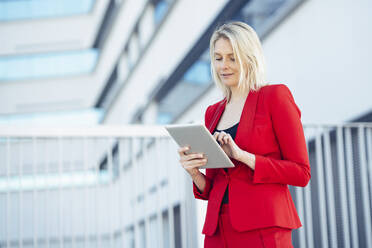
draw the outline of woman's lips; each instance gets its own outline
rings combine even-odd
[[[229,74],[222,74],[222,77],[226,78],[234,74],[231,74],[233,73]]]

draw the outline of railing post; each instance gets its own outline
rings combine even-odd
[[[308,185],[304,188],[304,195],[305,213],[305,223],[307,243],[304,247],[310,248],[314,248],[314,242],[312,214],[312,206],[311,187],[312,181],[310,181]],[[308,148],[309,146],[309,140],[306,140],[307,146]]]
[[[326,186],[328,214],[329,220],[330,238],[330,242],[332,247],[337,248],[338,246],[337,236],[336,215],[335,203],[334,186],[332,163],[331,151],[331,147],[329,134],[329,130],[327,128],[324,132],[324,139],[325,161],[325,172],[327,185]]]
[[[23,212],[22,208],[23,204],[23,187],[22,183],[23,173],[23,153],[22,140],[20,137],[18,141],[19,147],[19,187],[20,185],[19,194],[19,199],[20,197],[19,206],[19,236],[20,234],[19,238],[20,248],[24,247],[23,246],[23,223]]]
[[[94,186],[94,201],[95,223],[96,237],[97,237],[96,241],[97,243],[97,247],[102,247],[101,242],[101,229],[99,223],[99,213],[98,204],[100,200],[101,199],[98,199],[99,194],[100,178],[101,180],[100,164],[98,163],[94,163],[96,166],[96,171],[95,169],[96,177],[96,182]],[[94,149],[93,154],[96,154],[97,152],[97,146],[99,143],[99,139],[97,138],[95,138],[93,142],[95,144],[93,145]],[[96,161],[97,160],[93,161],[96,162]]]
[[[64,245],[63,238],[63,221],[62,223],[63,217],[63,210],[62,203],[63,205],[62,186],[62,182],[63,162],[63,150],[62,137],[58,137],[58,148],[59,150],[58,155],[59,153],[58,162],[58,174],[59,182],[58,186],[59,198],[59,233],[60,247],[64,248],[63,247]]]
[[[369,173],[369,190],[370,194],[369,197],[372,202],[372,128],[367,128],[367,143],[368,159],[368,163],[367,165]]]
[[[10,247],[10,232],[9,228],[10,222],[9,218],[10,218],[9,212],[10,206],[10,190],[7,190],[6,195],[6,221],[5,225],[6,235],[6,247]],[[7,155],[6,166],[6,172],[7,184],[10,185],[10,156],[11,152],[10,145],[10,137],[6,137],[6,151]]]
[[[45,140],[45,164],[45,182],[44,180],[45,186],[45,209],[46,211],[44,212],[45,216],[45,224],[46,236],[47,248],[51,247],[50,246],[51,233],[49,228],[48,215],[48,210],[47,212],[48,207],[48,203],[47,199],[48,199],[51,192],[50,186],[48,185],[48,181],[47,177],[50,169],[49,166],[50,157],[50,153],[48,150],[48,140]]]
[[[350,247],[359,247],[358,240],[358,227],[357,222],[356,205],[354,181],[355,178],[354,173],[353,157],[352,144],[351,132],[350,127],[346,127],[345,131],[346,151],[346,157],[347,179],[347,184],[349,200],[350,212],[351,233],[352,241],[352,246]]]
[[[135,137],[131,137],[131,163],[133,172],[133,176],[131,177],[132,181],[131,187],[132,185],[133,189],[133,198],[132,196],[133,204],[132,208],[133,210],[133,222],[134,241],[135,239],[134,246],[135,248],[139,248],[140,237],[139,234],[139,226],[137,214],[137,199],[139,191],[138,190],[138,164],[136,151],[135,146]]]
[[[361,185],[362,203],[363,207],[364,225],[364,229],[366,240],[365,239],[366,245],[366,247],[372,247],[372,240],[371,213],[371,209],[368,192],[368,177],[367,164],[366,153],[365,134],[364,127],[359,125],[358,129],[359,143],[360,167]]]
[[[303,222],[304,220],[304,202],[303,193],[303,189],[299,187],[297,187],[295,188],[296,198],[296,205],[299,216],[301,221]],[[304,231],[305,226],[304,226],[298,230],[299,240],[299,247],[305,247],[306,245],[305,229]]]
[[[192,247],[187,243],[191,243],[191,241],[187,235],[187,227],[189,223],[187,216],[186,199],[186,187],[189,185],[186,185],[186,179],[184,174],[179,165],[179,163],[177,163],[177,159],[173,159],[176,163],[171,166],[174,166],[176,170],[175,170],[179,178],[178,183],[179,181],[180,201],[180,231],[181,244],[182,248]],[[176,152],[176,146],[173,152],[171,150],[169,154],[175,154]]]
[[[317,176],[319,184],[318,187],[319,199],[320,221],[321,241],[322,247],[328,247],[328,230],[326,220],[327,222],[326,207],[326,202],[325,189],[324,182],[325,180],[323,170],[323,160],[322,147],[321,132],[320,127],[317,127],[316,137],[315,141],[316,145],[315,151],[316,149],[316,154]]]
[[[88,158],[87,151],[87,137],[82,137],[83,139],[83,171],[82,175],[85,177],[87,177],[88,173],[87,162]],[[87,248],[88,246],[87,242],[88,243],[89,242],[88,235],[88,211],[83,211],[84,217],[83,230],[84,228],[83,233],[84,247]],[[89,185],[88,183],[82,191],[84,192],[84,198],[83,209],[87,209],[89,205],[88,203],[89,199],[88,194],[89,196]]]
[[[174,212],[173,195],[172,191],[173,187],[173,181],[171,175],[172,175],[171,170],[172,170],[171,163],[172,161],[168,154],[166,161],[166,179],[168,183],[166,186],[167,186],[167,190],[168,214],[169,236],[169,247],[171,248],[175,248],[175,244],[174,225]],[[171,143],[167,141],[166,150],[170,151],[171,149]]]
[[[341,214],[342,222],[341,229],[342,227],[344,247],[346,248],[350,248],[350,237],[348,209],[347,193],[346,182],[347,182],[345,172],[344,149],[343,127],[339,126],[338,128],[337,126],[337,143],[338,165],[338,175],[340,184],[338,185],[340,188]]]
[[[108,179],[107,183],[104,188],[106,194],[105,194],[108,213],[107,211],[107,226],[108,244],[110,248],[113,247],[113,233],[114,231],[112,218],[113,216],[113,203],[112,192],[114,187],[113,186],[113,174],[112,155],[113,143],[111,138],[106,138],[106,142],[107,170],[107,175]]]
[[[38,221],[37,214],[36,208],[37,210],[36,202],[36,198],[37,190],[35,186],[32,191],[32,204],[33,212],[32,216],[33,228],[33,247],[37,247],[37,237],[36,239],[38,227],[37,225]],[[32,137],[32,166],[31,171],[33,179],[33,184],[36,184],[36,176],[37,158],[37,150],[36,152],[37,139],[36,137]]]
[[[160,138],[156,138],[154,144],[154,151],[156,163],[157,167],[158,165],[160,167],[155,170],[156,194],[156,211],[158,231],[158,248],[160,248],[164,247],[164,241],[163,239],[164,235],[163,224],[161,198],[162,194],[161,193],[162,189],[161,180],[161,176],[163,171],[164,165],[163,161],[160,160],[161,156],[159,156],[161,150],[160,150],[162,143]]]

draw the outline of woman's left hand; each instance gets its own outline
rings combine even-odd
[[[242,151],[236,144],[232,138],[231,135],[223,131],[219,132],[216,132],[213,134],[214,138],[218,141],[221,146],[221,147],[229,157],[234,159],[239,160],[239,157]]]

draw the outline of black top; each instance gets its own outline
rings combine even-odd
[[[213,133],[216,131],[220,132],[223,131],[226,133],[230,134],[234,141],[235,139],[235,138],[239,122],[237,123],[233,126],[227,129],[223,130],[221,130],[215,129]],[[228,203],[228,187],[227,187],[223,197],[222,203]],[[226,172],[227,172],[227,168],[223,168]]]

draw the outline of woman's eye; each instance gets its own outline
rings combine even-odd
[[[215,60],[219,60],[218,61],[222,60],[222,58],[215,58]],[[235,62],[235,59],[233,58],[229,59],[234,62]]]

